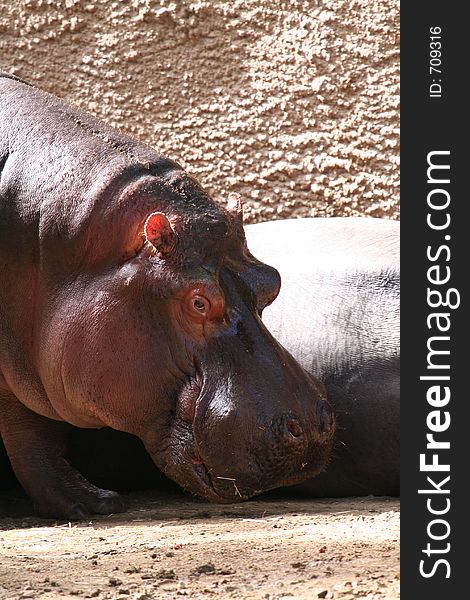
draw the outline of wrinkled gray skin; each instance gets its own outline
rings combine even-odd
[[[337,437],[331,464],[326,471],[313,480],[296,486],[296,490],[309,494],[326,496],[375,494],[382,495],[398,495],[399,485],[399,223],[393,221],[368,218],[318,218],[280,221],[246,226],[245,230],[249,246],[260,259],[268,260],[281,273],[282,285],[278,300],[264,311],[263,319],[270,330],[304,368],[324,382],[337,416]]]
[[[208,500],[218,502],[238,501],[265,490],[302,481],[327,467],[336,424],[322,384],[306,372],[272,336],[259,318],[264,308],[276,298],[281,284],[276,270],[256,260],[247,249],[238,203],[226,209],[214,202],[178,164],[74,108],[24,82],[0,75],[0,434],[18,480],[32,498],[40,514],[75,519],[124,509],[118,495],[87,482],[68,461],[68,425],[84,428],[110,427],[139,437],[155,464],[178,484]]]

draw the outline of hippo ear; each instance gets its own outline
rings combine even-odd
[[[243,222],[243,205],[240,196],[236,193],[233,192],[228,195],[227,204],[227,211],[242,222]]]
[[[170,253],[174,246],[175,240],[175,232],[170,222],[164,213],[158,212],[153,212],[147,217],[144,227],[144,232],[146,240],[154,246],[158,253],[164,255]]]

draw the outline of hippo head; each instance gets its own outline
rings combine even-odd
[[[327,466],[336,423],[323,386],[300,367],[290,354],[273,338],[260,319],[264,308],[275,300],[281,286],[279,272],[255,259],[247,248],[238,200],[234,197],[226,208],[215,204],[195,182],[179,169],[172,169],[162,178],[146,176],[118,192],[115,208],[96,217],[87,215],[87,227],[75,233],[82,247],[75,276],[49,294],[49,302],[55,306],[41,336],[55,360],[42,366],[49,396],[59,414],[69,422],[84,427],[110,426],[139,436],[158,468],[186,489],[216,503],[237,501],[266,490],[295,483],[317,474]],[[56,264],[56,273],[70,273],[76,250],[71,248],[67,268]]]

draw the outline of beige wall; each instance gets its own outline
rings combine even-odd
[[[115,0],[0,0],[0,67],[74,103],[179,161],[218,198],[224,198],[229,191],[238,191],[247,202],[246,221],[292,216],[365,215],[398,218],[399,209],[398,0],[180,0]]]

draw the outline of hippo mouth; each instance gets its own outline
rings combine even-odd
[[[199,406],[209,400],[211,395],[205,384],[205,379],[196,366],[194,371],[180,389],[177,397],[175,410],[173,417],[171,440],[164,465],[160,464],[163,471],[171,478],[189,492],[209,501],[219,503],[227,503],[245,500],[254,494],[242,494],[237,487],[235,480],[231,481],[225,477],[216,477],[211,473],[211,469],[208,465],[210,461],[202,457],[195,434],[195,426]],[[222,488],[229,484],[228,494],[224,489],[221,493],[217,489],[221,483]],[[151,455],[158,456],[158,449],[154,452],[148,448]],[[233,494],[229,493],[232,486]]]
[[[173,428],[173,437],[179,439],[179,444],[172,444],[173,452],[177,448],[178,460],[175,455],[163,470],[186,490],[211,501],[220,503],[233,501],[233,499],[227,499],[220,495],[215,489],[209,469],[200,454],[194,432],[197,409],[205,395],[204,377],[196,366],[194,372],[180,390],[177,397]]]
[[[194,373],[182,388],[179,393],[176,405],[176,411],[175,415],[176,419],[193,426],[195,418],[196,410],[197,405],[202,393],[203,385],[203,379],[197,368]]]
[[[207,408],[214,406],[214,392],[198,372],[181,390],[178,398],[175,424],[179,436],[184,439],[184,443],[180,448],[178,464],[184,469],[171,469],[171,476],[188,491],[199,496],[208,501],[220,503],[228,503],[241,502],[270,489],[297,484],[308,478],[316,476],[327,467],[331,445],[329,441],[315,448],[315,458],[310,454],[308,463],[296,459],[297,467],[291,464],[287,474],[280,478],[278,473],[264,474],[261,464],[240,478],[230,476],[232,471],[212,466],[213,460],[198,438],[201,433],[201,424],[206,427]],[[279,467],[283,466],[281,460]]]
[[[304,464],[300,466],[299,471],[284,479],[282,481],[276,480],[271,484],[265,483],[261,489],[256,489],[256,486],[242,487],[236,477],[218,476],[214,476],[206,465],[203,459],[199,457],[191,459],[192,470],[197,480],[196,486],[184,487],[190,491],[211,502],[224,503],[233,503],[245,501],[252,497],[280,487],[286,487],[298,484],[319,474],[327,468],[328,462],[326,455],[329,455],[329,446],[324,456],[320,456],[318,461],[313,465],[309,465],[305,464],[305,470],[303,471]]]
[[[181,436],[181,428],[185,429],[186,442],[179,461],[187,466],[184,474],[185,482],[179,481],[182,486],[189,491],[203,497],[207,500],[220,503],[234,501],[234,499],[222,496],[216,489],[212,478],[211,471],[206,464],[201,455],[194,432],[197,410],[205,394],[204,378],[197,368],[195,372],[179,393],[176,412],[177,428]],[[239,500],[246,500],[249,496],[241,494],[234,480],[234,489]],[[174,477],[177,481],[181,477]]]
[[[262,422],[253,420],[240,423],[240,412],[235,402],[231,402],[230,398],[238,398],[231,388],[232,378],[215,378],[214,369],[207,378],[204,369],[195,366],[193,372],[179,388],[171,419],[170,436],[166,438],[163,453],[161,442],[148,450],[164,473],[189,492],[211,502],[222,503],[240,502],[260,493],[283,486],[293,485],[315,476],[326,468],[331,450],[334,427],[330,422],[329,432],[311,433],[315,427],[321,429],[321,418],[328,420],[327,416],[318,411],[319,422],[313,413],[311,419],[303,422],[304,436],[299,422],[294,419],[275,418],[270,415]],[[274,443],[281,433],[281,444]]]

